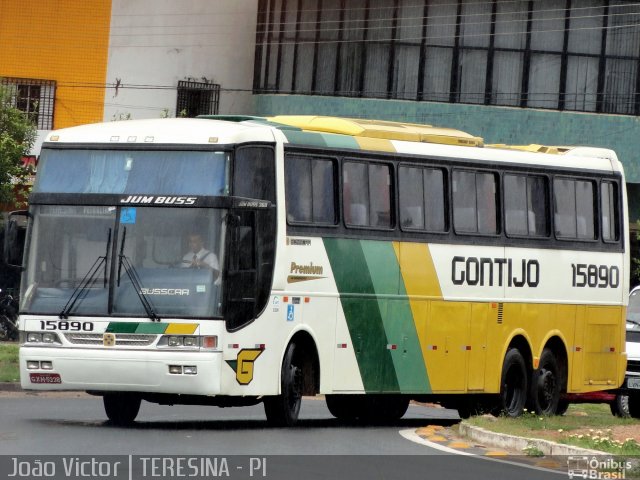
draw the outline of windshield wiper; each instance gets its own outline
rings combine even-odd
[[[143,288],[138,274],[135,268],[126,255],[124,255],[124,248],[126,236],[126,227],[124,227],[122,240],[120,249],[118,271],[117,286],[120,287],[121,273],[122,268],[124,265],[125,272],[131,281],[133,287],[144,308],[147,315],[152,321],[161,321],[160,317],[158,316],[150,302],[144,293],[142,289]]]
[[[105,267],[104,274],[104,288],[107,288],[107,274],[106,270],[107,266],[107,260],[111,239],[111,229],[109,229],[105,252],[105,256],[99,256],[95,261],[73,292],[63,309],[59,314],[59,319],[67,319],[69,314],[79,299],[84,298],[83,294],[87,291],[89,287],[94,285],[96,277],[103,263]]]

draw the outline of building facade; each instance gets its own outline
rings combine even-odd
[[[278,114],[288,112],[380,118],[432,124],[460,129],[485,138],[486,143],[573,145],[592,145],[613,148],[624,162],[629,182],[640,183],[640,163],[636,158],[640,145],[638,117],[640,109],[640,4],[619,0],[259,0],[254,84],[256,113]]]
[[[50,130],[88,123],[123,119],[219,113],[250,113],[252,108],[251,96],[257,11],[257,0],[191,0],[183,2],[164,0],[97,0],[90,2],[74,0],[0,0],[0,83],[14,88],[14,104],[33,118],[41,135]]]

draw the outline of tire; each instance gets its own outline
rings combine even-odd
[[[264,408],[268,423],[273,426],[291,427],[297,422],[300,409],[303,389],[302,367],[298,362],[296,358],[296,344],[292,343],[288,347],[283,360],[281,372],[281,394],[276,396],[269,396],[264,398]]]
[[[629,415],[633,418],[640,418],[640,395],[636,394],[628,395],[628,401]]]
[[[627,395],[617,394],[614,400],[610,405],[611,412],[614,416],[622,418],[627,418],[631,416],[629,406],[629,396]]]
[[[110,393],[103,396],[103,401],[106,414],[110,422],[115,425],[122,426],[127,426],[132,424],[137,416],[141,405],[141,396],[130,393]]]
[[[571,403],[565,400],[560,400],[558,404],[558,406],[556,410],[556,415],[560,415],[558,416],[564,415],[567,411]]]
[[[507,352],[504,359],[501,376],[501,380],[499,402],[499,407],[502,414],[509,417],[517,417],[521,415],[524,409],[527,400],[528,384],[528,376],[526,362],[519,350],[515,348],[511,348]]]
[[[530,393],[530,403],[535,413],[539,415],[555,415],[558,410],[562,386],[562,381],[560,377],[560,372],[557,360],[553,352],[549,349],[545,348],[541,355],[538,368],[533,372]]]
[[[484,410],[484,405],[479,400],[476,395],[457,395],[461,398],[455,400],[450,407],[458,411],[458,414],[461,419],[466,419],[474,416],[483,414]]]
[[[326,395],[326,403],[330,413],[339,420],[355,420],[358,416],[360,404],[358,397],[350,395]]]

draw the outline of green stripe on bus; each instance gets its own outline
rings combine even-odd
[[[399,392],[399,386],[391,354],[387,347],[387,340],[379,306],[370,274],[360,242],[356,240],[334,239],[323,239],[340,295],[340,299],[356,356],[365,391],[370,392]]]
[[[313,133],[300,131],[286,131],[282,131],[290,144],[296,144],[308,146],[313,146],[325,148],[327,146],[323,136],[317,133]]]
[[[331,134],[320,134],[326,143],[326,146],[332,148],[361,150],[360,146],[354,137],[345,135]]]
[[[141,334],[163,334],[169,324],[165,323],[140,323],[134,333]]]
[[[139,324],[135,322],[110,322],[106,330],[107,333],[135,333],[137,328]]]
[[[375,292],[379,297],[378,302],[391,356],[393,361],[397,378],[401,392],[412,393],[429,393],[430,389],[427,372],[409,302],[401,275],[396,253],[391,242],[377,241],[361,241],[362,248],[368,267]]]

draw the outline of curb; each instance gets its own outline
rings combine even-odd
[[[0,391],[5,391],[13,392],[22,391],[21,385],[20,383],[12,382],[0,382]]]
[[[478,442],[501,448],[515,450],[522,452],[524,449],[533,447],[539,449],[544,455],[565,456],[579,456],[610,455],[605,452],[561,444],[547,440],[522,437],[494,432],[478,427],[470,425],[464,421],[459,424],[459,430],[460,434]]]

